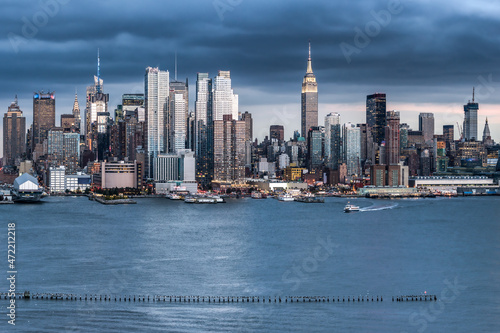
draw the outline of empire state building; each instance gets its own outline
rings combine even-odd
[[[307,71],[304,77],[302,87],[301,114],[301,133],[304,138],[308,137],[307,133],[311,127],[318,126],[318,94],[316,78],[313,72],[312,67],[311,50],[311,46],[309,42],[309,56],[308,60]]]

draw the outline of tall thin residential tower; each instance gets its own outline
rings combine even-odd
[[[196,91],[195,114],[195,141],[196,163],[196,175],[198,183],[205,187],[211,182],[213,174],[213,124],[212,101],[212,79],[210,78],[208,73],[197,73]]]
[[[145,170],[148,178],[153,178],[153,160],[161,153],[165,152],[166,144],[166,138],[165,134],[166,128],[166,116],[168,108],[169,86],[169,71],[163,71],[158,68],[147,67],[145,75],[145,112],[146,134],[147,138],[146,143],[146,163]]]

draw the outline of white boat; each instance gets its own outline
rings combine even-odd
[[[207,204],[210,204],[225,203],[225,199],[217,195],[211,195],[209,196],[189,196],[184,199],[185,202],[188,203]]]
[[[284,193],[286,194],[282,194],[278,196],[278,200],[281,201],[287,202],[290,201],[294,201],[294,197],[290,194],[288,193]]]
[[[171,200],[182,200],[182,197],[178,194],[174,193],[170,193],[166,195],[167,198]]]
[[[359,206],[356,206],[348,203],[345,207],[344,210],[344,212],[348,213],[350,212],[359,211]]]
[[[262,193],[257,191],[254,191],[253,193],[252,191],[251,198],[256,199],[262,199]]]

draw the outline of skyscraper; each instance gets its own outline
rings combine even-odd
[[[245,133],[245,141],[252,141],[253,137],[253,121],[251,113],[250,113],[247,111],[246,111],[241,115],[241,119],[243,122],[244,120],[246,125],[245,128],[246,128]]]
[[[215,78],[213,84],[213,120],[223,120],[223,115],[231,115],[233,120],[238,120],[238,95],[234,94],[231,83],[230,71],[219,71],[218,75]]]
[[[400,152],[408,147],[408,134],[410,130],[410,126],[408,124],[404,123],[403,123],[401,124],[400,125]]]
[[[203,187],[206,187],[211,182],[213,175],[213,124],[212,101],[212,79],[210,78],[208,73],[197,73],[196,91],[195,114],[195,131],[196,175],[198,183]]]
[[[368,124],[365,123],[356,125],[360,128],[360,157],[361,167],[365,170],[367,166],[375,164],[375,153],[376,145],[373,141],[372,128]]]
[[[348,176],[360,174],[360,128],[354,124],[350,123],[345,123],[343,129],[343,142],[344,150],[343,148],[344,157],[347,167],[347,174]]]
[[[329,113],[325,118],[325,127],[324,150],[324,156],[327,166],[333,169],[337,169],[338,165],[340,150],[340,114],[336,113]]]
[[[231,114],[227,114],[223,116],[223,120],[214,120],[213,124],[214,128],[214,180],[236,182],[240,182],[244,180],[245,172],[245,122],[233,119]]]
[[[45,93],[42,91],[35,93],[33,97],[33,130],[32,151],[34,151],[37,144],[42,144],[45,139],[46,141],[48,131],[53,127],[55,127],[55,97],[54,92]]]
[[[307,151],[308,155],[308,167],[310,171],[321,167],[323,159],[323,128],[316,126],[312,126],[314,127],[309,128],[307,139],[308,147]]]
[[[375,93],[367,96],[366,107],[366,122],[371,128],[374,142],[380,145],[384,140],[386,121],[386,93]]]
[[[394,164],[398,164],[400,159],[400,113],[396,111],[387,111],[387,123],[385,131],[385,148],[386,158],[385,160],[388,165]]]
[[[272,140],[273,139],[277,140],[279,142],[283,142],[284,140],[284,127],[281,125],[271,125],[270,128],[270,134],[269,138]]]
[[[75,98],[73,107],[72,112],[72,114],[74,118],[74,124],[75,130],[79,133],[80,133],[81,123],[81,114],[78,99],[76,91],[75,93]]]
[[[306,73],[304,77],[302,86],[301,105],[301,133],[304,138],[307,138],[308,134],[310,128],[314,126],[318,126],[318,89],[316,79],[312,69],[311,46],[309,42],[309,55]]]
[[[464,124],[463,129],[464,133],[464,139],[467,141],[474,141],[478,140],[477,122],[478,110],[479,108],[478,103],[475,103],[475,95],[473,89],[473,96],[472,103],[469,101],[464,107]]]
[[[421,131],[423,136],[426,143],[430,143],[433,139],[435,130],[434,129],[434,114],[432,113],[420,113],[419,116],[419,131]]]
[[[15,101],[8,107],[8,111],[4,114],[3,121],[3,164],[4,166],[16,164],[16,159],[20,158],[26,151],[26,120],[18,104],[17,95]]]
[[[145,75],[145,107],[146,129],[146,156],[147,154],[145,170],[148,178],[153,178],[153,160],[161,153],[165,152],[166,142],[165,134],[166,124],[166,116],[168,107],[169,85],[169,71],[163,71],[158,68],[147,67]]]
[[[107,113],[108,111],[109,94],[103,94],[103,81],[100,76],[100,57],[98,51],[97,64],[97,75],[94,76],[94,85],[87,87],[86,110],[85,109],[86,117],[86,124],[85,131],[87,147],[95,154],[97,154],[99,136],[98,131],[98,114],[103,113]],[[104,156],[98,156],[101,158]]]
[[[138,117],[138,108],[140,108],[144,107],[144,94],[140,93],[135,93],[137,94],[123,94],[122,97],[122,105],[123,117],[132,116],[132,115],[136,116],[137,119]],[[137,120],[140,121],[142,120]]]
[[[449,150],[450,148],[451,143],[454,141],[454,125],[443,125],[443,133],[444,139],[446,143],[446,149]]]
[[[169,137],[167,151],[171,153],[176,153],[182,150],[186,149],[187,129],[189,95],[188,86],[188,82],[187,78],[185,82],[175,81],[170,82],[169,102],[169,106],[167,119],[168,137]]]

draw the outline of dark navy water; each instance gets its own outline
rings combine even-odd
[[[138,199],[137,205],[105,206],[83,198],[67,197],[49,197],[40,205],[0,205],[0,235],[1,255],[0,268],[7,277],[7,223],[16,222],[16,239],[17,291],[115,295],[155,295],[270,296],[301,295],[336,296],[384,296],[384,302],[342,303],[241,303],[225,304],[133,302],[17,300],[16,331],[50,332],[161,332],[241,331],[274,332],[325,332],[338,331],[371,332],[500,332],[500,197],[403,200],[350,199],[363,210],[349,215],[342,212],[347,199],[327,198],[325,204],[307,204],[274,200],[234,199],[219,205],[192,205],[164,199]],[[426,293],[438,295],[439,302],[391,302],[391,295]],[[7,300],[1,300],[0,331],[15,331],[7,322]],[[2,279],[0,291],[8,290],[8,280]]]

